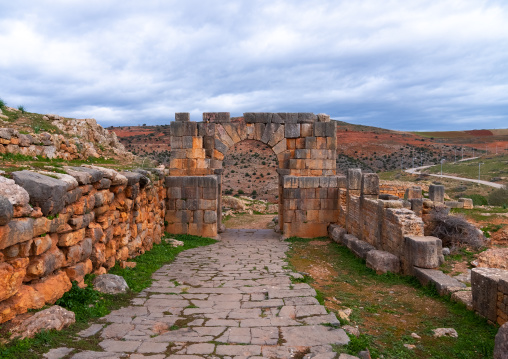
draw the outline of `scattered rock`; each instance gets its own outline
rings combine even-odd
[[[434,337],[438,338],[439,337],[447,336],[457,338],[458,336],[458,334],[455,329],[451,328],[438,328],[433,330],[434,334]]]
[[[43,354],[43,357],[47,359],[60,359],[65,357],[75,349],[71,348],[61,347],[62,348],[58,348],[50,349],[48,353]]]
[[[508,248],[491,248],[479,254],[477,260],[477,265],[475,266],[486,268],[493,268],[508,269],[508,261],[505,259],[508,258]]]
[[[360,334],[359,328],[357,326],[355,327],[348,325],[346,325],[342,326],[342,330],[343,328],[346,332],[355,336],[358,337]]]
[[[230,196],[223,196],[222,198],[222,202],[223,206],[235,210],[245,211],[246,207],[245,203],[241,200],[237,198]]]
[[[184,242],[177,240],[173,238],[164,238],[166,239],[162,239],[167,243],[169,243],[172,247],[176,247],[183,246],[184,244]]]
[[[343,353],[337,358],[340,359],[360,359],[356,356],[350,355],[348,354]]]
[[[508,359],[508,322],[507,322],[499,328],[498,332],[495,338],[494,359]]]
[[[367,349],[363,351],[361,351],[359,352],[358,357],[361,359],[371,359],[370,351]]]
[[[446,256],[450,255],[451,251],[450,253],[450,248],[446,247],[442,248],[442,253],[445,257]]]
[[[414,333],[411,333],[411,337],[415,338],[416,339],[421,339],[421,338],[418,334]]]
[[[404,348],[405,347],[410,350],[412,350],[416,348],[416,346],[411,344],[404,344]]]
[[[74,313],[56,305],[36,313],[21,322],[12,329],[13,337],[19,337],[22,339],[33,336],[42,330],[51,330],[53,329],[60,330],[69,325],[75,323],[75,315]]]
[[[349,321],[349,317],[352,313],[352,309],[348,308],[346,308],[338,311],[339,316],[341,319]]]
[[[93,282],[94,289],[103,293],[112,294],[125,293],[129,288],[124,278],[120,276],[111,274],[102,274],[95,278]]]

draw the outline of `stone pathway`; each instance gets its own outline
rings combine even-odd
[[[109,358],[193,359],[200,358],[290,358],[307,351],[306,358],[324,359],[336,357],[330,344],[345,345],[349,340],[334,314],[328,314],[315,298],[316,291],[304,283],[293,284],[284,259],[289,244],[280,241],[277,234],[271,230],[227,230],[220,242],[210,246],[192,249],[181,253],[173,263],[164,266],[153,275],[153,285],[138,295],[129,307],[114,311],[104,318],[105,325],[95,324],[79,334],[85,337],[100,333],[101,340],[99,344],[105,352],[84,351],[73,355],[72,359]]]

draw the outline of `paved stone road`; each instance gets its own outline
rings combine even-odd
[[[310,347],[310,353],[306,358],[325,359],[335,357],[330,344],[346,344],[348,339],[334,314],[330,314],[316,301],[314,289],[304,283],[292,284],[289,271],[284,268],[284,260],[288,245],[278,240],[278,235],[271,230],[228,230],[222,237],[222,241],[213,245],[189,250],[181,253],[172,264],[166,265],[155,273],[153,285],[141,293],[129,307],[114,311],[104,318],[105,326],[96,323],[79,335],[86,336],[94,335],[100,331],[102,352],[85,351],[73,355],[72,359],[109,358],[193,359],[198,358],[291,358]]]

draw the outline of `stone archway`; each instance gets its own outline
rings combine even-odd
[[[278,159],[279,189],[279,223],[285,237],[297,236],[304,237],[326,236],[328,224],[338,221],[338,195],[336,169],[336,123],[330,120],[329,115],[306,113],[245,113],[243,119],[232,121],[228,112],[219,113],[203,113],[203,122],[191,122],[189,113],[175,113],[175,121],[171,123],[171,158],[169,168],[169,175],[166,179],[168,194],[166,214],[166,230],[171,233],[181,233],[213,237],[217,236],[221,218],[222,164],[225,155],[232,146],[241,141],[249,139],[260,141],[271,147]]]

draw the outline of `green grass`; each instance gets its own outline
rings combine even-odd
[[[306,271],[306,265],[317,265],[321,262],[331,263],[338,275],[333,279],[333,283],[315,281],[311,283],[322,299],[336,297],[340,302],[340,306],[354,309],[350,319],[353,325],[359,325],[362,334],[358,338],[350,336],[351,341],[347,346],[335,347],[335,351],[355,355],[368,348],[373,358],[435,358],[439,359],[452,358],[474,359],[492,357],[495,335],[498,327],[489,325],[486,320],[467,310],[463,304],[451,302],[449,297],[440,297],[434,287],[423,287],[415,277],[390,274],[379,275],[365,266],[365,261],[358,258],[345,247],[332,243],[327,246],[313,246],[309,244],[310,240],[306,239],[291,238],[290,263],[300,271]],[[433,338],[431,330],[440,327],[454,327],[459,334],[459,338]],[[423,338],[415,341],[410,335],[414,330]],[[405,348],[402,344],[415,344],[417,349],[411,350]],[[422,306],[437,309],[430,311],[430,316]],[[401,318],[409,320],[407,324],[400,321]],[[469,258],[470,253],[460,253]],[[376,328],[376,334],[368,330]],[[434,315],[438,309],[441,315]]]
[[[39,358],[51,348],[63,346],[83,350],[92,350],[103,351],[97,344],[101,339],[97,336],[84,339],[76,339],[76,333],[86,328],[97,318],[103,317],[113,310],[128,305],[130,300],[138,293],[152,284],[151,275],[163,265],[172,262],[177,254],[187,249],[208,245],[217,242],[213,239],[187,235],[172,235],[170,236],[184,242],[183,246],[174,248],[164,241],[160,244],[155,244],[151,250],[131,260],[137,263],[137,267],[122,269],[116,266],[108,273],[120,275],[124,277],[130,288],[129,293],[118,295],[108,295],[94,290],[91,285],[94,275],[86,275],[85,282],[90,285],[83,289],[74,282],[71,290],[55,303],[73,311],[76,315],[76,323],[61,331],[45,331],[38,334],[33,338],[29,338],[22,340],[14,340],[7,344],[0,344],[0,359],[32,359]]]

